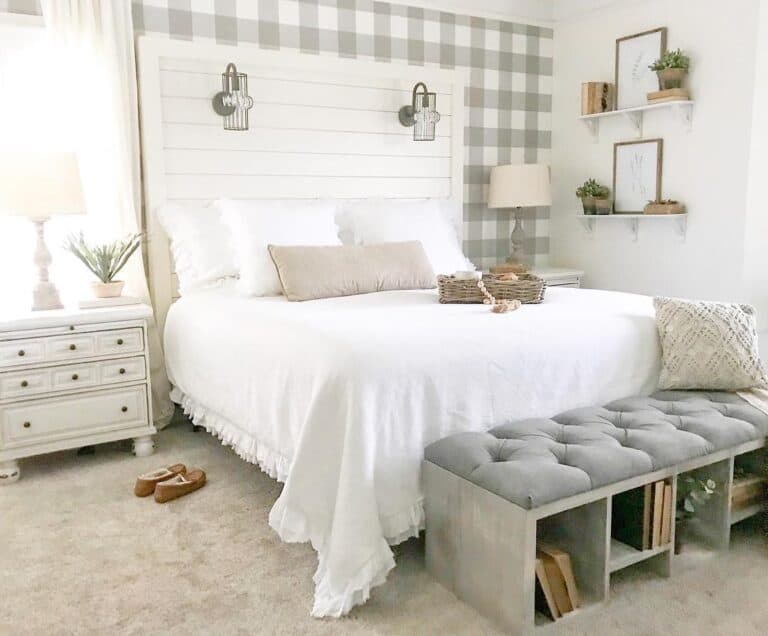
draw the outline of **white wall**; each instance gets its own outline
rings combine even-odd
[[[726,5],[718,0],[653,1],[617,4],[556,24],[554,40],[553,131],[553,201],[551,225],[551,262],[585,269],[587,286],[636,292],[713,299],[735,300],[744,298],[742,283],[756,42],[759,0],[733,0]],[[634,242],[625,222],[616,220],[600,223],[593,237],[586,234],[576,218],[581,206],[573,190],[589,176],[611,186],[613,142],[633,139],[632,128],[619,117],[602,120],[599,143],[593,144],[585,126],[577,118],[580,113],[580,86],[583,81],[613,81],[615,38],[661,26],[668,26],[668,48],[684,48],[693,58],[689,86],[695,102],[692,132],[686,133],[668,111],[658,111],[645,116],[644,138],[664,137],[663,196],[684,201],[690,210],[687,239],[683,244],[668,221],[647,221],[640,226],[639,242]]]

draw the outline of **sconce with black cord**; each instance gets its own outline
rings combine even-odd
[[[244,131],[248,129],[248,112],[253,106],[253,98],[248,95],[247,78],[246,73],[239,73],[234,63],[229,63],[222,75],[222,91],[218,92],[212,99],[213,108],[216,113],[224,118],[224,130]]]
[[[427,86],[422,82],[418,82],[413,88],[411,104],[403,106],[399,111],[399,120],[402,125],[408,127],[414,126],[413,141],[433,141],[435,137],[435,124],[440,121],[440,113],[436,111],[436,94],[428,91]],[[423,89],[420,93],[419,87]]]

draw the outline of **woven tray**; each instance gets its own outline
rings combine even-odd
[[[543,301],[546,283],[543,279],[531,274],[520,274],[517,281],[500,281],[495,274],[484,274],[483,278],[487,291],[498,300],[518,300],[524,304],[537,304]],[[439,303],[450,304],[483,304],[484,297],[475,280],[458,280],[452,276],[438,275]]]

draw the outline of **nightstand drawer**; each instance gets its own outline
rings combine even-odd
[[[146,376],[144,356],[139,357],[66,365],[41,369],[33,369],[0,374],[0,400],[31,397],[50,392],[61,392],[94,387],[104,384],[112,384],[144,380]]]
[[[74,335],[50,337],[43,339],[45,347],[45,361],[51,361],[74,360],[89,357],[96,355],[96,339],[95,334],[82,334],[76,335]]]
[[[0,343],[0,367],[7,367],[25,364],[31,364],[38,363],[44,360],[45,356],[45,351],[43,341],[39,339],[37,340],[18,340],[4,343]]]
[[[8,448],[81,436],[85,433],[103,432],[147,425],[146,386],[139,386],[36,401],[0,408],[0,424],[2,428],[2,448]]]
[[[138,328],[116,330],[101,332],[96,334],[97,344],[97,355],[134,353],[143,351],[144,347],[142,330]]]
[[[144,356],[124,359],[104,361],[99,363],[99,376],[102,384],[143,380],[146,376],[146,365]]]

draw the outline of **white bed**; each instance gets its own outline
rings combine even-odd
[[[505,315],[492,314],[484,305],[439,305],[435,292],[390,292],[293,304],[281,297],[244,299],[225,286],[184,296],[170,308],[165,329],[165,354],[176,400],[202,425],[286,486],[270,514],[270,523],[284,541],[311,541],[319,555],[313,615],[338,616],[367,599],[372,586],[382,583],[395,562],[388,546],[414,536],[424,523],[419,467],[425,445],[452,432],[487,429],[512,419],[547,416],[563,410],[653,391],[658,376],[660,355],[650,297],[592,290],[548,289],[545,302]]]

